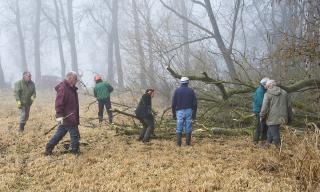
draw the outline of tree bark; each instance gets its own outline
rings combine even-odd
[[[5,88],[6,86],[6,84],[4,76],[3,67],[2,69],[1,55],[0,58],[0,88]]]
[[[35,80],[36,82],[40,82],[41,78],[41,72],[40,55],[40,31],[41,7],[41,0],[37,0],[36,3],[36,14],[34,28],[34,53],[35,71]]]
[[[113,67],[114,69],[113,60],[113,50],[114,46],[112,45],[114,45],[113,40],[113,28],[111,28],[111,30],[109,34],[108,35],[108,48],[107,55],[108,67],[107,78],[108,82],[112,83],[110,84],[114,83],[114,71]]]
[[[22,28],[20,12],[19,0],[16,0],[16,5],[15,16],[16,24],[18,35],[19,42],[20,48],[21,62],[21,66],[23,71],[28,71],[28,68],[26,56],[25,45],[23,33]]]
[[[132,0],[132,9],[134,20],[135,39],[136,43],[137,51],[138,51],[139,63],[141,67],[140,70],[140,83],[142,87],[146,87],[147,85],[145,71],[146,73],[145,62],[145,58],[143,48],[142,46],[140,33],[139,28],[140,28],[139,23],[139,19],[137,7],[136,2],[136,0]]]
[[[72,70],[76,72],[78,75],[78,67],[77,52],[75,38],[74,24],[73,15],[73,0],[67,0],[68,19],[68,26],[69,30],[68,37],[70,44],[71,58]]]
[[[112,29],[113,27],[114,43],[115,60],[116,62],[117,70],[118,84],[120,88],[123,88],[124,86],[123,73],[121,60],[120,49],[118,26],[118,0],[113,0],[112,13],[112,18],[113,24]]]
[[[189,60],[190,56],[190,51],[189,44],[185,44],[183,47],[183,59],[185,70],[186,71],[190,70],[190,64]],[[188,25],[188,21],[187,21],[184,19],[182,19],[183,35],[183,42],[188,42],[189,40]],[[185,0],[180,0],[181,8],[181,12],[184,17],[188,18],[187,8],[186,7]]]
[[[223,57],[225,61],[231,78],[234,79],[238,79],[234,63],[231,56],[232,50],[227,48],[222,38],[217,22],[213,13],[213,12],[210,0],[204,0],[205,2],[205,7],[207,11],[214,33],[214,37],[219,48],[223,55]],[[240,2],[239,0],[236,1]]]
[[[62,40],[61,29],[59,8],[57,0],[53,0],[54,5],[55,9],[55,27],[57,35],[57,39],[59,52],[60,61],[61,69],[61,78],[63,79],[65,77],[66,73],[66,65],[64,55]]]

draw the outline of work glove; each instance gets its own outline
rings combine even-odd
[[[18,108],[21,109],[22,107],[21,101],[17,101],[16,103]]]
[[[62,125],[63,123],[63,117],[60,117],[56,118],[56,120],[57,124],[58,122],[58,125]]]
[[[33,103],[36,98],[37,97],[33,95],[31,98],[31,103]]]

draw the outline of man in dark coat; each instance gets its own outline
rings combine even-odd
[[[70,133],[71,143],[71,152],[74,154],[79,154],[79,142],[80,136],[78,127],[79,123],[79,105],[77,89],[76,85],[77,81],[77,74],[74,72],[69,72],[66,77],[66,79],[55,87],[57,93],[55,102],[56,118],[57,123],[58,122],[59,126],[55,134],[47,144],[45,152],[46,155],[51,155],[54,148],[58,143],[66,134],[68,132]]]
[[[137,140],[144,142],[149,142],[150,137],[154,130],[154,117],[152,113],[152,104],[151,100],[154,96],[154,89],[147,89],[144,95],[142,96],[140,101],[135,111],[136,115],[139,119],[142,124],[143,124],[143,128],[140,133],[139,139]]]
[[[186,145],[190,145],[191,140],[192,128],[192,120],[196,119],[197,107],[197,99],[195,93],[192,89],[188,87],[189,81],[190,80],[186,77],[182,77],[180,81],[181,85],[180,87],[175,90],[173,97],[172,104],[172,108],[173,118],[177,120],[176,137],[177,135],[177,145],[181,147],[181,139],[182,135],[183,127],[185,124],[186,140]]]
[[[20,122],[19,131],[23,132],[26,123],[29,118],[30,109],[32,104],[36,97],[36,92],[35,85],[31,78],[32,77],[30,72],[24,72],[23,75],[23,79],[16,82],[14,86],[14,93],[17,105],[20,111]]]
[[[267,126],[265,121],[260,122],[260,113],[264,96],[264,95],[266,91],[266,84],[269,79],[270,78],[263,78],[260,82],[260,84],[258,88],[256,90],[253,99],[253,110],[251,110],[255,113],[256,119],[256,126],[255,133],[253,139],[253,143],[256,144],[261,140],[263,142],[265,142],[267,138],[267,134],[268,126]]]

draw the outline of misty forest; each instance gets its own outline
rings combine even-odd
[[[0,0],[0,191],[219,191],[320,191],[320,0]]]

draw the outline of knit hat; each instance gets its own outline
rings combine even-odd
[[[151,88],[148,88],[145,93],[154,92],[155,90]]]
[[[270,80],[270,79],[266,77],[262,79],[261,78],[260,84],[264,86],[266,85],[268,80]]]
[[[99,75],[95,75],[95,81],[102,80],[102,77]]]

